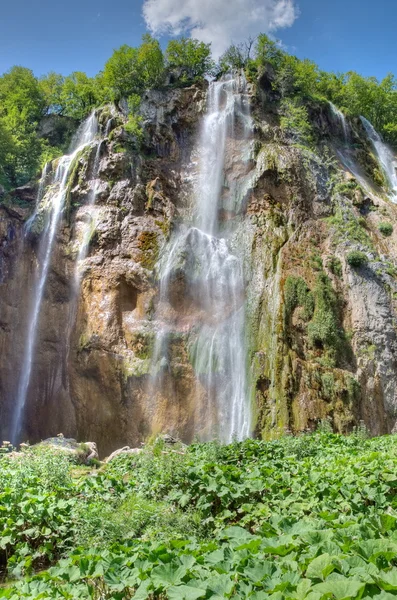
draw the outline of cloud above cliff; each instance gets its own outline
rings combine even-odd
[[[149,29],[155,34],[164,34],[175,36],[182,34],[189,35],[206,43],[211,42],[214,56],[219,57],[231,43],[238,43],[261,32],[266,33],[271,33],[283,28],[292,26],[298,15],[298,10],[295,0],[144,0],[143,9],[143,15]]]

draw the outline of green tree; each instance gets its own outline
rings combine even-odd
[[[104,69],[103,76],[103,84],[109,89],[113,100],[118,101],[123,97],[127,97],[135,93],[140,93],[143,86],[142,77],[139,66],[138,53],[138,49],[123,44],[119,49],[115,50],[107,62]]]
[[[45,101],[45,108],[47,113],[62,113],[63,108],[62,103],[62,92],[64,84],[64,77],[57,73],[51,72],[40,78],[39,85]]]
[[[159,42],[148,34],[144,34],[140,47],[136,48],[125,45],[114,51],[111,57],[106,63],[102,77],[103,86],[109,90],[110,96],[113,100],[118,101],[122,98],[127,98],[134,94],[141,94],[144,89],[155,87],[161,83],[164,75],[164,57]]]
[[[169,69],[180,71],[180,81],[187,82],[197,80],[212,72],[215,66],[211,56],[210,44],[206,44],[194,39],[182,38],[178,40],[171,40],[168,45],[166,51],[166,59]]]
[[[36,130],[38,122],[45,112],[45,99],[37,79],[30,70],[19,66],[15,66],[0,78],[0,127],[2,167],[1,179],[4,185],[11,187],[23,184],[35,173],[39,166],[42,147],[41,142],[37,137]]]
[[[281,65],[284,56],[284,52],[278,47],[276,43],[272,40],[265,34],[260,34],[257,39],[255,47],[255,60],[259,66],[263,66],[268,63],[272,65],[275,69],[279,69]]]
[[[77,119],[83,119],[99,103],[99,99],[97,95],[97,88],[93,79],[88,77],[84,72],[75,72],[64,79],[59,99],[60,105],[60,113]]]
[[[37,79],[31,70],[20,66],[14,66],[0,78],[0,118],[5,120],[7,127],[11,130],[19,128],[22,123],[31,125],[36,123],[42,117],[45,112],[45,99]]]
[[[147,88],[152,88],[158,86],[162,82],[164,75],[164,58],[162,50],[158,41],[149,34],[145,34],[142,39],[142,43],[138,50],[138,63],[143,85]]]

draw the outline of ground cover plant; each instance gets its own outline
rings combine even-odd
[[[121,455],[104,467],[79,467],[51,449],[26,449],[22,455],[3,454],[0,458],[0,554],[4,582],[0,590],[0,597],[14,599],[142,599],[251,598],[255,600],[375,598],[385,600],[397,596],[397,435],[367,439],[362,431],[347,437],[321,432],[269,442],[249,440],[224,447],[214,443],[170,447],[160,439],[148,444],[140,455]]]

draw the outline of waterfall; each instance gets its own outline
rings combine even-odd
[[[27,233],[30,229],[32,224],[36,218],[38,209],[43,198],[45,189],[47,183],[47,179],[50,169],[51,163],[47,162],[44,167],[40,178],[38,190],[36,197],[36,205],[35,210],[33,214],[27,221],[25,225],[25,230]]]
[[[347,144],[349,143],[350,139],[349,124],[348,126],[347,120],[343,112],[338,109],[334,104],[330,102],[330,105],[332,113],[335,119],[339,124],[343,132],[343,135],[344,143]]]
[[[80,127],[72,143],[70,154],[66,155],[59,159],[55,173],[53,177],[52,184],[57,191],[52,198],[52,206],[43,241],[42,263],[38,270],[38,274],[31,306],[26,336],[25,348],[22,363],[10,432],[11,440],[15,445],[18,441],[21,431],[23,416],[32,370],[33,355],[36,342],[41,306],[48,274],[51,262],[53,245],[67,193],[68,177],[75,158],[84,147],[91,143],[97,134],[98,126],[94,111],[90,116]],[[47,175],[46,166],[42,178],[43,183]],[[39,187],[39,194],[43,195],[43,186]]]
[[[188,305],[187,317],[180,326],[183,332],[187,332],[190,360],[193,366],[197,382],[197,393],[204,388],[206,393],[205,422],[205,437],[216,437],[224,442],[247,438],[251,432],[251,415],[246,370],[246,355],[244,331],[245,321],[245,285],[241,260],[230,251],[230,240],[221,236],[220,210],[237,212],[239,199],[235,183],[228,180],[226,164],[238,156],[238,160],[243,160],[240,147],[234,148],[237,143],[248,145],[252,127],[244,78],[229,78],[210,84],[207,97],[207,111],[203,121],[198,150],[199,160],[198,180],[194,196],[195,204],[193,223],[186,223],[178,229],[171,242],[169,251],[159,267],[160,291],[156,319],[160,324],[152,359],[152,395],[162,388],[164,375],[169,365],[167,351],[169,335],[176,326],[174,304],[183,298]]]
[[[388,146],[384,142],[371,123],[365,118],[361,116],[361,120],[374,149],[379,162],[385,175],[391,191],[391,198],[393,202],[397,202],[397,163],[396,158]]]
[[[80,272],[79,268],[81,263],[87,256],[91,237],[93,229],[95,226],[95,215],[93,215],[93,208],[95,204],[99,188],[99,183],[97,178],[100,161],[100,155],[102,144],[102,139],[97,144],[97,146],[93,166],[93,173],[94,183],[89,193],[87,203],[85,207],[86,215],[86,222],[85,222],[77,256],[75,275],[75,286],[77,290],[80,283]]]

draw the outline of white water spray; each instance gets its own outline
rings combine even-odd
[[[160,267],[160,307],[171,303],[173,282],[183,273],[185,294],[193,304],[194,322],[189,331],[190,358],[198,381],[197,388],[205,389],[207,399],[205,437],[216,437],[226,443],[247,438],[251,432],[251,416],[246,371],[246,357],[244,333],[245,316],[244,301],[244,281],[241,261],[229,251],[228,241],[220,237],[219,213],[226,201],[229,208],[239,203],[233,185],[227,179],[226,164],[235,150],[236,138],[241,143],[248,145],[252,129],[245,81],[241,78],[231,79],[210,83],[207,100],[207,113],[203,121],[199,147],[199,166],[198,183],[195,195],[195,227],[181,227],[174,237],[169,254]],[[157,337],[153,357],[152,392],[162,388],[162,375],[168,364],[167,351],[168,336],[173,325],[163,321]]]
[[[350,140],[350,132],[348,123],[346,118],[343,112],[338,109],[334,104],[330,102],[330,106],[335,119],[340,125],[341,128],[343,132],[343,137],[345,145],[346,144],[348,144]]]
[[[33,355],[35,347],[41,306],[50,265],[54,241],[67,193],[68,177],[75,158],[82,148],[92,142],[97,132],[97,120],[93,112],[90,117],[83,123],[76,135],[71,148],[71,154],[64,156],[59,160],[54,177],[53,182],[57,189],[52,201],[52,208],[44,239],[43,259],[36,284],[28,325],[25,348],[10,432],[11,441],[15,444],[18,442],[21,431],[24,411],[32,370]],[[45,181],[43,172],[42,180]]]
[[[397,202],[397,162],[396,158],[388,146],[384,142],[371,123],[363,117],[360,117],[369,138],[373,146],[378,159],[389,185],[393,202]]]

